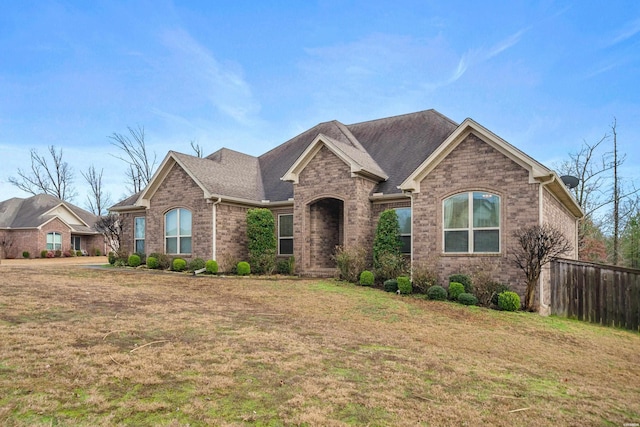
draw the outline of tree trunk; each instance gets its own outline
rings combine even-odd
[[[535,311],[535,290],[537,280],[532,282],[528,282],[525,294],[524,305],[524,309],[530,311]]]

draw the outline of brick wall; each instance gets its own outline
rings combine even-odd
[[[414,243],[414,263],[435,263],[442,285],[450,275],[456,273],[465,273],[469,274],[478,269],[491,269],[494,280],[508,284],[522,294],[525,288],[523,274],[508,257],[509,247],[513,245],[512,233],[516,228],[537,224],[539,219],[538,184],[529,184],[529,172],[472,134],[463,141],[432,171],[428,174],[420,184],[421,192],[414,195],[413,227]],[[445,254],[443,250],[443,200],[457,193],[482,190],[501,196],[501,252],[497,255],[479,255],[473,254],[455,255]]]
[[[327,148],[323,146],[300,174],[298,184],[294,184],[294,252],[298,271],[304,273],[315,268],[324,268],[335,265],[329,262],[332,251],[328,248],[337,238],[347,247],[362,246],[370,250],[373,239],[371,228],[371,204],[368,198],[376,183],[357,177],[351,177],[350,168]],[[342,225],[338,225],[340,236],[333,235],[329,238],[320,236],[331,230],[335,230],[337,218]],[[334,214],[326,215],[330,207]],[[338,218],[340,210],[342,205],[342,218]],[[315,203],[328,198],[328,202]]]
[[[250,207],[225,203],[224,202],[217,205],[216,221],[217,225],[216,244],[216,256],[220,271],[227,272],[240,261],[248,261],[246,216],[246,212]]]

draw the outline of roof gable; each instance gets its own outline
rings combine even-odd
[[[0,203],[0,227],[7,228],[38,228],[56,218],[60,219],[63,223],[67,224],[72,231],[91,232],[96,232],[93,228],[98,218],[99,217],[68,202],[60,200],[56,197],[46,194],[40,194],[24,199],[16,198]]]

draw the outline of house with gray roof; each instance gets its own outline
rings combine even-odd
[[[88,253],[95,253],[98,249],[103,255],[105,251],[105,242],[104,237],[95,227],[97,216],[68,202],[47,194],[41,194],[26,198],[12,198],[0,203],[0,243],[2,243],[3,256],[7,258],[22,257],[23,252],[29,252],[31,257],[39,257],[42,250],[53,251],[59,251],[63,254],[72,250]]]
[[[170,150],[149,184],[142,192],[110,208],[121,215],[125,247],[132,252],[158,252],[187,259],[198,257],[217,260],[223,270],[248,257],[246,243],[246,210],[255,207],[269,208],[275,216],[279,257],[295,257],[296,272],[303,275],[331,275],[336,271],[332,257],[337,246],[348,248],[362,247],[370,253],[379,214],[386,209],[396,209],[401,222],[403,250],[414,268],[425,266],[435,270],[443,282],[452,273],[469,273],[478,268],[491,269],[495,281],[506,283],[519,290],[524,290],[524,280],[509,256],[514,230],[536,224],[551,223],[562,230],[577,249],[577,223],[584,214],[557,174],[471,119],[456,123],[433,109],[419,112],[348,125],[335,121],[321,123],[257,157],[224,148],[202,159]],[[576,248],[569,256],[578,257]]]

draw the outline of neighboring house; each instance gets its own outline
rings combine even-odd
[[[124,245],[131,252],[157,252],[187,258],[217,259],[223,270],[228,270],[234,262],[247,259],[245,213],[251,207],[267,207],[276,218],[279,257],[295,256],[296,272],[305,275],[332,275],[336,267],[332,257],[336,246],[371,248],[378,217],[384,209],[395,208],[400,218],[403,249],[414,266],[430,264],[443,280],[451,274],[481,268],[493,270],[494,279],[524,291],[524,277],[509,257],[509,248],[513,246],[513,231],[527,226],[549,222],[560,228],[577,248],[577,223],[584,213],[555,173],[469,118],[458,124],[433,110],[348,125],[333,121],[319,124],[259,157],[254,157],[224,148],[202,159],[170,150],[147,187],[141,192],[115,205],[110,211],[121,213]],[[577,257],[576,250],[568,257]]]
[[[31,257],[39,257],[42,250],[53,251],[59,250],[63,253],[72,250],[80,250],[93,255],[96,249],[105,254],[104,236],[95,229],[95,224],[98,219],[96,215],[55,197],[45,194],[41,194],[27,198],[13,198],[0,203],[0,243],[4,242],[5,258],[11,258],[22,257],[23,251],[28,251]]]

